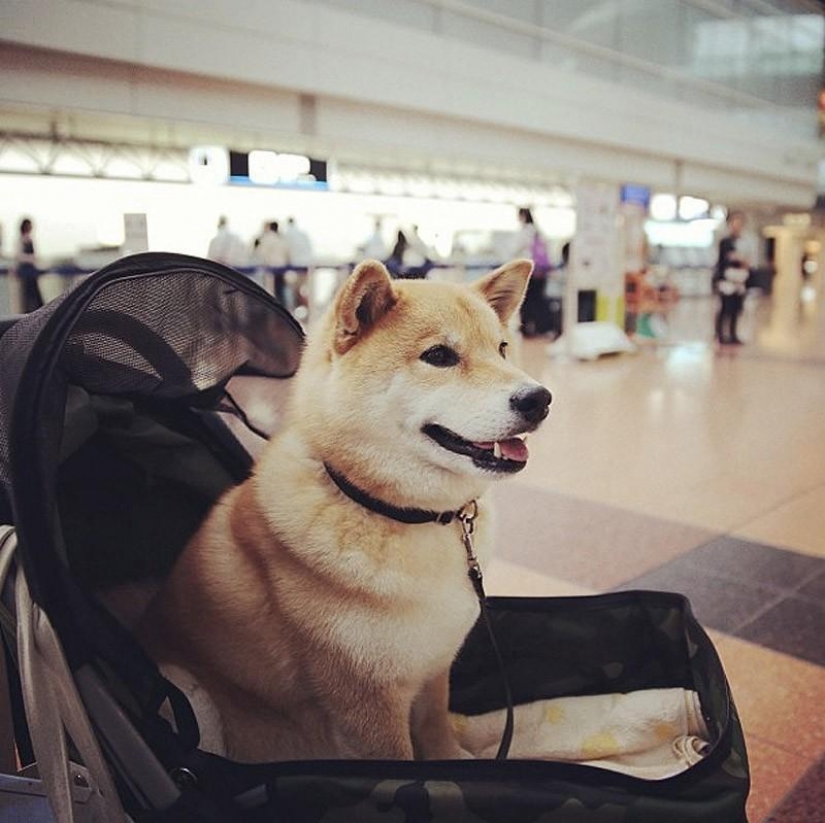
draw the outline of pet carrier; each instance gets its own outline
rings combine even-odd
[[[613,769],[609,750],[599,765],[551,761],[515,751],[511,758],[432,762],[326,761],[241,764],[199,749],[199,729],[187,697],[165,679],[120,622],[101,604],[100,593],[162,578],[221,491],[246,478],[253,462],[232,417],[245,416],[233,387],[247,379],[273,386],[294,373],[300,360],[302,329],[268,294],[234,271],[199,258],[150,253],[124,259],[100,271],[36,313],[0,328],[0,524],[0,578],[4,581],[0,614],[17,755],[23,771],[0,780],[0,811],[7,807],[22,820],[42,820],[45,794],[58,821],[216,821],[533,821],[743,821],[749,774],[741,730],[719,659],[684,598],[674,594],[637,592],[578,598],[490,598],[488,606],[517,713],[537,704],[547,719],[560,711],[555,701],[632,694],[641,690],[689,690],[697,694],[703,753],[677,774],[655,778]],[[505,707],[500,667],[482,626],[471,633],[452,671],[451,707],[460,722],[477,729]]]

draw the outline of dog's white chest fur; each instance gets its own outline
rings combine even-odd
[[[427,673],[433,673],[450,665],[457,649],[477,618],[479,606],[467,576],[463,547],[453,529],[441,528],[439,552],[428,551],[419,541],[400,541],[399,550],[420,552],[433,557],[432,572],[412,580],[407,572],[387,571],[376,575],[375,582],[386,594],[388,609],[375,608],[375,604],[362,607],[356,602],[344,611],[329,615],[326,621],[327,642],[336,643],[344,653],[356,659],[358,667],[371,668],[375,679],[394,681],[407,681]],[[457,557],[447,557],[451,552]]]
[[[310,621],[314,640],[352,659],[358,669],[369,668],[376,679],[402,681],[448,667],[479,612],[478,601],[468,576],[468,562],[460,524],[401,524],[358,506],[327,483],[300,483],[297,489],[278,488],[278,479],[261,484],[276,491],[265,504],[267,520],[277,525],[278,536],[317,583],[313,585]],[[489,553],[490,515],[482,505],[474,530],[474,547],[482,563]],[[292,584],[283,594],[285,607],[293,614],[301,614],[303,591]],[[295,456],[288,444],[277,463],[280,469]],[[293,478],[304,473],[301,469],[289,473]],[[312,464],[299,458],[305,471]],[[317,474],[317,463],[307,470]],[[277,586],[278,569],[273,569]],[[266,462],[260,470],[267,473]]]

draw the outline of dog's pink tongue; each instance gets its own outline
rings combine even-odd
[[[529,455],[528,449],[525,442],[519,438],[512,438],[504,440],[498,441],[500,452],[502,457],[517,462],[526,462]],[[477,442],[473,445],[492,451],[494,447],[495,443],[491,441],[489,442]]]
[[[502,457],[517,462],[526,462],[529,455],[528,449],[525,442],[519,438],[510,438],[510,439],[499,441]]]

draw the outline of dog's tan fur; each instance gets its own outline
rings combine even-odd
[[[357,268],[311,336],[298,373],[285,429],[264,449],[251,479],[224,495],[182,555],[138,630],[144,644],[161,664],[185,670],[209,695],[220,718],[225,754],[242,761],[311,758],[453,758],[461,755],[447,720],[448,669],[478,613],[458,523],[405,525],[364,508],[341,493],[325,472],[324,461],[364,491],[395,506],[454,511],[483,494],[492,477],[463,456],[444,450],[420,432],[423,423],[437,421],[473,441],[497,440],[516,433],[507,401],[519,387],[538,385],[500,355],[509,320],[521,304],[532,266],[527,260],[510,263],[473,285],[390,280],[383,265],[370,260]],[[457,366],[442,369],[422,361],[421,353],[434,345],[450,345],[462,358]],[[482,563],[490,550],[490,526],[487,505],[480,503],[474,543]]]

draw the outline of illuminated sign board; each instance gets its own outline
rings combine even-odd
[[[229,155],[230,161],[230,181],[234,184],[296,188],[327,189],[327,161],[314,159],[305,155],[261,149],[248,152],[231,151]]]
[[[620,195],[620,199],[622,203],[633,203],[647,209],[650,203],[651,197],[651,191],[648,187],[632,184],[625,184],[621,186]]]

